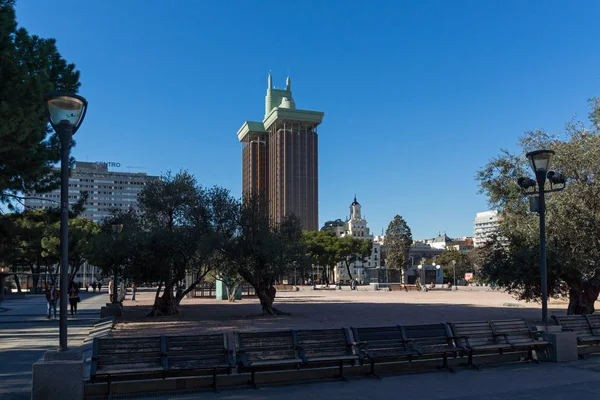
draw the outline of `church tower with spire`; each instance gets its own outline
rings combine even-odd
[[[318,142],[317,127],[322,122],[323,112],[297,109],[292,94],[290,77],[287,78],[285,89],[278,89],[273,86],[272,78],[269,73],[267,92],[265,99],[265,114],[262,122],[246,121],[238,131],[237,136],[242,145],[242,185],[244,194],[265,194],[269,202],[269,214],[272,221],[279,224],[286,215],[295,214],[300,220],[304,230],[318,230]]]

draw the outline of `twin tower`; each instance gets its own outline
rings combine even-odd
[[[269,75],[267,93],[265,100],[265,115],[262,122],[246,121],[238,131],[237,136],[242,145],[242,181],[244,194],[264,194],[269,201],[269,215],[272,222],[279,223],[287,214],[293,214],[300,218],[303,230],[318,230],[318,142],[317,127],[322,121],[324,113],[297,109],[292,96],[290,77],[287,78],[285,89],[277,89],[273,87],[271,74]]]

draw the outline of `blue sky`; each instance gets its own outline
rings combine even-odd
[[[587,98],[600,95],[600,84],[597,19],[600,14],[600,1],[530,1],[299,1],[109,0],[103,1],[17,0],[17,22],[34,34],[56,38],[60,53],[81,71],[81,94],[89,100],[88,116],[77,134],[74,155],[80,161],[115,161],[152,175],[187,168],[203,185],[221,185],[237,196],[241,194],[241,147],[235,134],[245,120],[262,120],[268,71],[272,71],[275,86],[283,87],[289,74],[297,108],[324,111],[326,116],[319,130],[320,222],[345,217],[355,193],[374,233],[382,232],[396,213],[406,218],[415,238],[432,237],[445,230],[449,236],[471,235],[475,212],[488,210],[485,196],[479,195],[474,173],[503,148],[513,149],[523,130],[541,128],[557,133],[574,114],[587,118]]]

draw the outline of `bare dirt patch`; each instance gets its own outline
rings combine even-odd
[[[275,305],[282,310],[292,314],[288,316],[262,316],[258,298],[248,297],[234,303],[206,298],[183,299],[179,315],[162,317],[146,317],[151,308],[154,298],[154,291],[138,291],[135,302],[131,301],[129,294],[124,303],[124,314],[118,321],[113,332],[113,336],[143,336],[165,334],[171,335],[211,333],[235,330],[252,331],[282,329],[313,329],[358,326],[380,326],[400,324],[415,324],[448,321],[483,320],[513,318],[523,318],[532,323],[539,322],[541,315],[540,304],[521,302],[505,293],[484,288],[465,288],[455,291],[406,292],[360,291],[315,291],[308,287],[298,292],[278,292]],[[549,314],[565,314],[567,304],[561,301],[550,303]]]

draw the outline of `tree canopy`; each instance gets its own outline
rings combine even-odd
[[[79,87],[79,74],[74,65],[66,62],[59,53],[54,39],[44,39],[28,33],[26,29],[17,26],[13,0],[0,0],[0,122],[0,194],[0,202],[13,209],[15,202],[20,202],[22,193],[50,191],[59,185],[59,176],[52,168],[60,159],[60,144],[57,136],[48,125],[44,107],[44,94],[57,90],[62,90],[75,93]]]
[[[403,276],[408,264],[409,254],[412,243],[412,234],[410,228],[404,219],[400,215],[396,215],[389,225],[386,231],[385,241],[386,253],[386,261],[388,268],[394,268],[401,272]]]
[[[564,133],[552,134],[539,130],[525,132],[519,143],[519,151],[515,153],[504,150],[477,173],[481,191],[487,195],[491,205],[500,211],[500,227],[497,236],[485,246],[483,253],[483,274],[523,300],[537,300],[540,296],[539,217],[529,211],[529,203],[523,191],[517,184],[517,177],[533,175],[524,156],[526,152],[541,149],[551,149],[556,152],[552,168],[567,177],[567,183],[564,191],[546,195],[546,225],[547,247],[548,291],[550,296],[570,296],[569,312],[579,314],[592,313],[600,290],[600,104],[599,99],[591,99],[590,126],[580,122],[568,122]]]

